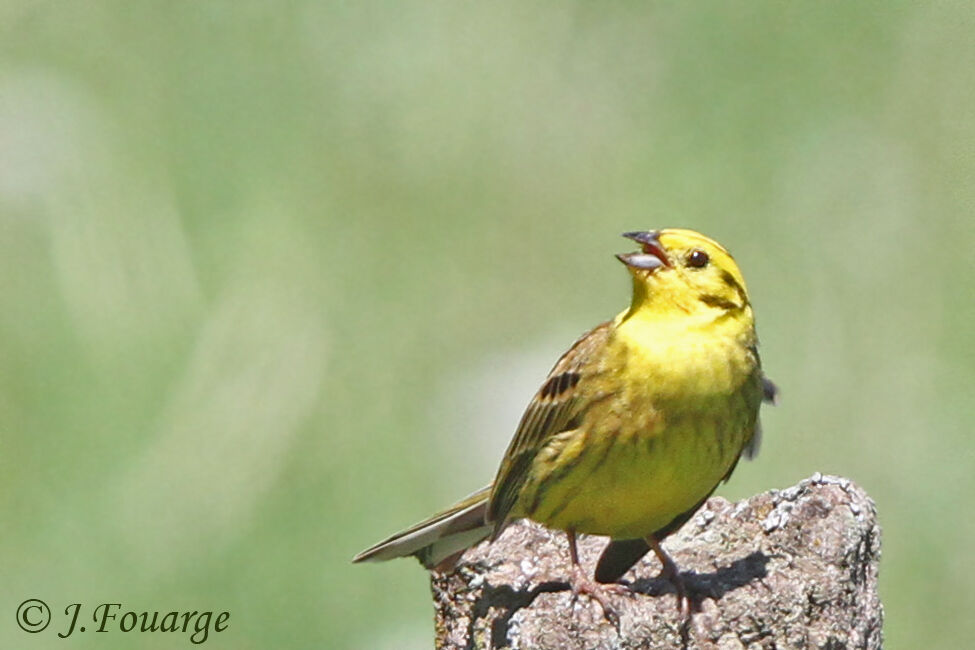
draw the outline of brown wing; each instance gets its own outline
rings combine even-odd
[[[552,436],[572,428],[584,405],[579,400],[579,384],[586,381],[586,374],[594,371],[592,364],[586,365],[603,347],[609,335],[611,322],[605,322],[582,336],[558,361],[524,413],[516,432],[505,454],[495,481],[488,506],[487,521],[495,523],[495,536],[504,528],[508,514],[516,503],[528,472],[538,452]]]

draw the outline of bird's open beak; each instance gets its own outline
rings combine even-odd
[[[667,267],[671,266],[669,259],[658,238],[659,234],[657,231],[636,231],[624,233],[621,235],[642,245],[642,252],[636,253],[618,254],[617,258],[629,267],[651,271],[661,267]]]

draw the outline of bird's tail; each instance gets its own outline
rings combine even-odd
[[[484,520],[491,489],[490,485],[477,491],[445,510],[378,543],[356,555],[352,562],[383,561],[400,557],[415,556],[425,568],[443,570],[451,567],[462,552],[489,537],[493,529]]]

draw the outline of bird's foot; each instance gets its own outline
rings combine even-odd
[[[677,597],[677,611],[686,616],[690,614],[690,606],[691,602],[687,595],[687,586],[684,582],[684,578],[680,574],[674,566],[664,566],[656,576],[672,584]]]
[[[651,537],[646,539],[663,566],[657,578],[667,580],[674,587],[676,594],[676,603],[678,611],[684,621],[689,622],[692,611],[692,604],[688,594],[685,582],[676,564],[655,539]]]
[[[666,562],[657,577],[665,580],[671,583],[675,590],[676,594],[676,603],[678,611],[685,619],[689,617],[691,613],[691,602],[688,596],[685,581],[676,566],[673,562]]]
[[[598,604],[602,609],[604,617],[619,631],[620,627],[620,615],[610,601],[610,595],[621,595],[632,596],[632,591],[624,585],[613,583],[606,584],[597,582],[588,576],[580,565],[573,565],[572,572],[569,583],[572,593],[573,605],[580,595],[586,595]]]

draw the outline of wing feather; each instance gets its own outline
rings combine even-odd
[[[555,365],[527,408],[505,454],[495,482],[488,507],[487,520],[495,524],[495,536],[504,526],[509,513],[516,503],[536,455],[551,437],[569,428],[585,405],[579,396],[584,392],[587,376],[592,373],[591,364],[586,364],[605,344],[609,336],[611,322],[605,322],[579,338]]]
[[[404,556],[415,555],[426,568],[432,568],[445,557],[460,549],[464,549],[487,537],[490,531],[486,529],[484,518],[485,503],[491,489],[490,485],[473,493],[447,509],[429,518],[391,536],[358,554],[352,562],[381,561]]]

